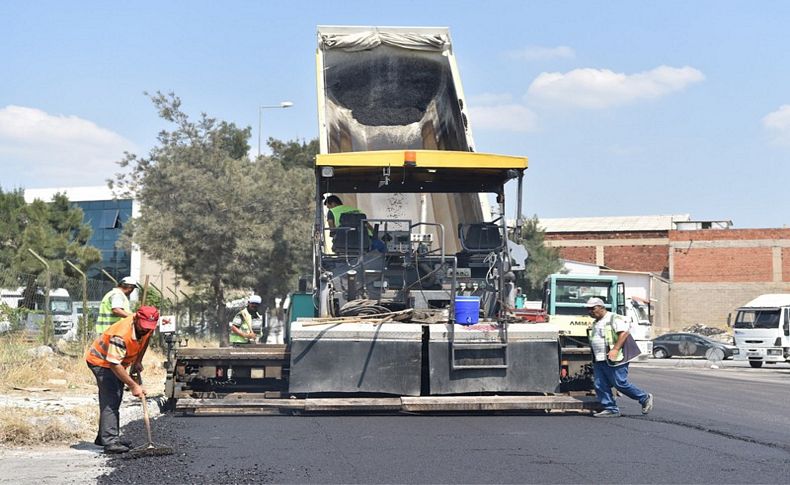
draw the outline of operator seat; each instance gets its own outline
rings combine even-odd
[[[359,212],[348,212],[341,215],[339,222],[338,227],[330,230],[332,237],[332,251],[337,254],[342,254],[359,253],[361,247],[366,252],[370,246],[371,241],[370,236],[363,222],[367,218],[366,214]],[[360,246],[360,228],[363,228],[362,241],[362,246]]]
[[[489,222],[481,222],[483,223],[459,224],[458,229],[459,238],[463,249],[462,252],[473,253],[487,253],[499,249],[503,243],[500,228],[497,224]]]
[[[494,223],[488,222],[479,222],[481,223],[461,224],[458,225],[458,236],[461,244],[462,250],[456,254],[458,267],[471,268],[472,278],[484,278],[490,265],[484,261],[491,252],[498,251],[504,244],[500,226]]]

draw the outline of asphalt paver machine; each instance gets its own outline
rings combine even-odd
[[[546,323],[529,323],[513,319],[515,281],[506,224],[505,185],[512,181],[517,187],[516,214],[521,214],[522,179],[528,163],[526,158],[475,152],[465,100],[447,28],[318,27],[317,76],[321,154],[315,160],[316,199],[312,309],[289,323],[285,345],[221,349],[176,349],[168,391],[180,410],[210,412],[244,409],[263,412],[312,411],[510,411],[554,409],[594,409],[594,400],[560,393],[560,347],[557,329]],[[328,196],[338,197],[347,208],[330,228],[324,203]]]

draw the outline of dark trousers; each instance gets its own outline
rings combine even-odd
[[[96,442],[106,446],[119,441],[119,409],[121,405],[123,396],[124,386],[123,382],[115,376],[111,369],[98,366],[88,365],[95,376],[98,385],[100,417]]]

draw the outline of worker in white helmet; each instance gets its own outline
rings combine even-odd
[[[261,319],[258,309],[262,301],[261,297],[257,295],[253,295],[248,298],[247,306],[238,312],[234,317],[229,326],[230,332],[230,343],[233,345],[241,345],[255,343],[257,336],[253,330],[253,319]]]
[[[132,314],[129,298],[132,293],[138,288],[139,284],[135,278],[128,276],[123,278],[118,282],[117,286],[104,295],[100,304],[99,314],[95,324],[95,332],[97,337],[107,330],[110,326],[124,318],[131,316]]]

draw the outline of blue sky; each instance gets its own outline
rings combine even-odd
[[[191,115],[201,112],[253,128],[252,147],[257,143],[258,105],[293,101],[293,109],[263,111],[263,137],[311,139],[317,136],[314,56],[317,25],[449,26],[470,112],[477,151],[528,156],[531,164],[526,176],[525,213],[546,217],[689,214],[696,219],[731,219],[737,228],[789,226],[790,138],[790,2],[680,1],[644,2],[417,1],[365,2],[196,1],[140,2],[0,2],[0,188],[100,185],[115,172],[124,149],[146,154],[164,126],[142,91],[175,91]]]

